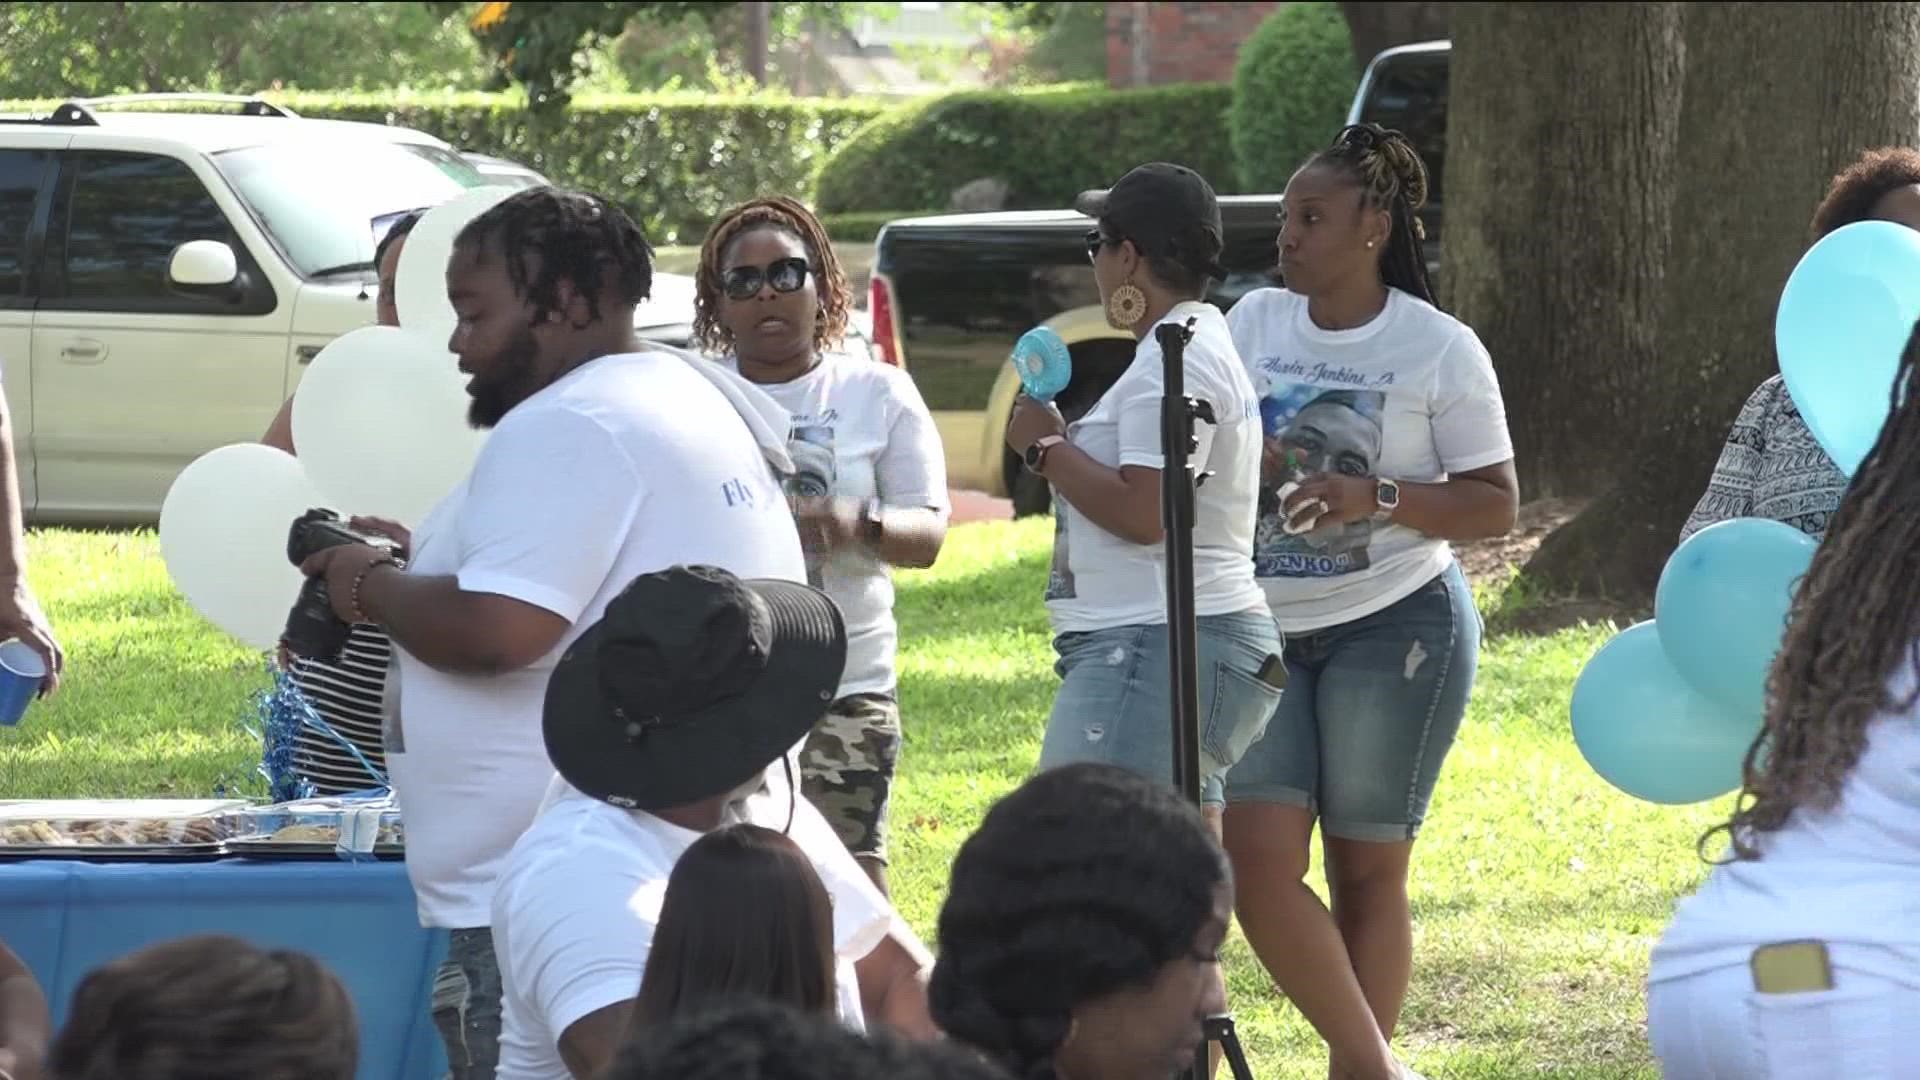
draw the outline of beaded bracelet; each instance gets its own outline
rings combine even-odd
[[[370,622],[361,603],[361,593],[364,583],[374,569],[383,565],[398,565],[397,561],[389,555],[369,562],[358,571],[352,582],[349,600],[351,609],[355,617],[352,621],[358,624],[366,624]]]

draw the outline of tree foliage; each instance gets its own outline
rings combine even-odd
[[[398,87],[463,89],[477,86],[487,73],[485,58],[462,23],[446,11],[415,3],[157,2],[99,2],[0,3],[0,98],[106,95],[119,92],[251,91],[269,88],[354,89]]]

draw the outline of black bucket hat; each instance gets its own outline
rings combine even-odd
[[[1074,208],[1081,214],[1106,222],[1121,239],[1131,240],[1144,254],[1171,258],[1192,270],[1219,280],[1228,275],[1218,260],[1223,244],[1223,230],[1217,196],[1211,185],[1196,171],[1180,165],[1155,161],[1132,169],[1109,189],[1085,191],[1075,199]]]
[[[697,802],[739,787],[781,757],[804,737],[830,706],[845,665],[846,635],[843,616],[826,594],[802,584],[773,580],[743,580],[724,570],[706,566],[680,566],[638,577],[610,602],[603,617],[577,639],[558,662],[548,684],[543,721],[546,748],[560,776],[585,794],[629,809],[656,810]]]

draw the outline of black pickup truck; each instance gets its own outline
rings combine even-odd
[[[1070,209],[928,216],[891,222],[878,235],[869,301],[876,354],[910,371],[942,432],[951,484],[1012,497],[1017,514],[1044,513],[1050,498],[1045,484],[1025,472],[1001,440],[1018,382],[1006,360],[1019,335],[1044,322],[1059,331],[1072,350],[1073,380],[1056,400],[1070,420],[1090,408],[1132,360],[1134,339],[1110,328],[1102,315],[1083,239],[1089,220]],[[1348,122],[1373,121],[1409,133],[1433,174],[1430,204],[1422,213],[1430,266],[1438,275],[1449,44],[1435,42],[1390,49],[1372,60],[1357,91]],[[1279,194],[1221,197],[1226,277],[1208,298],[1224,310],[1247,292],[1276,282]]]

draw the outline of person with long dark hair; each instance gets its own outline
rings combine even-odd
[[[763,826],[742,823],[725,826],[696,840],[673,865],[632,1015],[635,1029],[657,1025],[733,998],[761,999],[828,1016],[834,1015],[836,1004],[833,910],[829,894],[805,853],[788,836]]]
[[[1166,1080],[1192,1064],[1208,1017],[1225,1010],[1218,954],[1227,934],[1232,892],[1228,861],[1199,811],[1169,787],[1115,766],[1081,762],[1038,773],[995,805],[959,850],[938,924],[939,955],[928,991],[934,1020],[951,1038],[977,1049],[1020,1080]]]
[[[964,1049],[938,1042],[904,1040],[881,1030],[861,1035],[826,1017],[765,1001],[740,1001],[635,1033],[611,1066],[595,1080],[1009,1080],[1002,1072]]]
[[[1260,396],[1265,435],[1263,510],[1253,551],[1255,572],[1285,635],[1288,688],[1262,738],[1228,775],[1224,836],[1235,865],[1241,927],[1275,981],[1329,1044],[1334,1075],[1379,1080],[1407,1075],[1388,1047],[1411,976],[1412,922],[1406,889],[1413,843],[1466,708],[1476,669],[1482,623],[1450,543],[1503,535],[1516,522],[1518,488],[1502,399],[1490,357],[1472,330],[1434,305],[1416,213],[1427,197],[1426,168],[1405,136],[1367,123],[1347,128],[1296,172],[1285,187],[1278,254],[1285,287],[1250,292],[1227,316]],[[1316,822],[1322,835],[1332,911],[1305,882]]]
[[[1914,1076],[1916,1022],[1920,1022],[1920,510],[1913,483],[1920,470],[1920,327],[1915,328],[1895,376],[1889,419],[1855,474],[1792,602],[1784,644],[1768,675],[1764,726],[1745,759],[1741,791],[1731,816],[1702,837],[1701,848],[1722,837],[1728,849],[1697,894],[1682,902],[1650,960],[1648,1035],[1668,1077],[1724,1076],[1766,1080],[1824,1077],[1882,1080]]]

